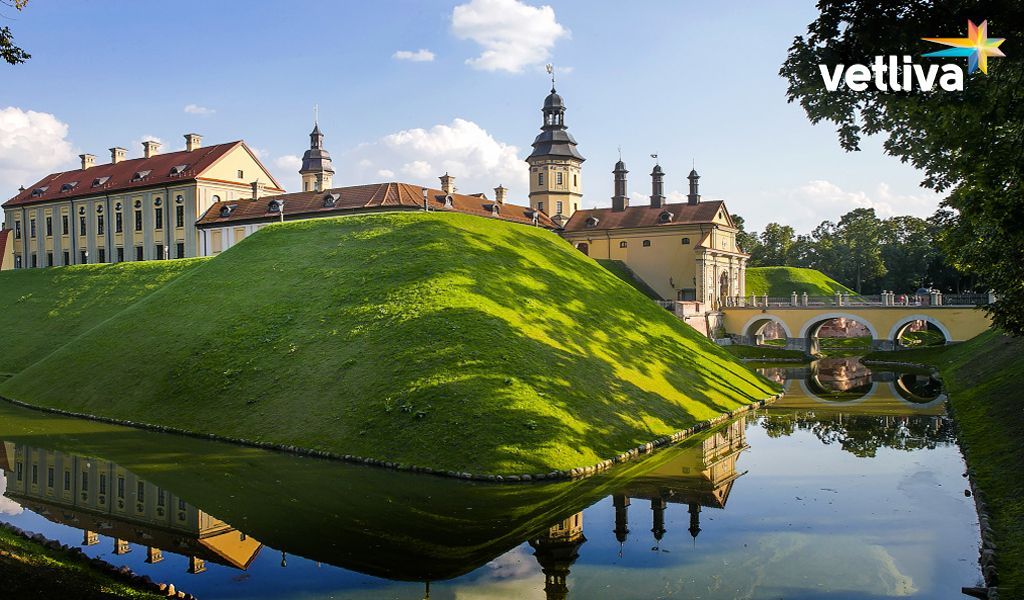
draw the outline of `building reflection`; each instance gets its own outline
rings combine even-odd
[[[630,535],[629,510],[633,500],[650,502],[652,533],[656,551],[667,532],[665,516],[668,504],[686,505],[689,516],[688,532],[694,542],[702,530],[700,522],[702,508],[724,509],[735,480],[743,474],[736,470],[738,457],[746,448],[746,420],[742,417],[706,437],[699,444],[668,451],[665,460],[643,475],[631,480],[612,496],[614,511],[614,534],[620,545],[619,556]],[[579,549],[586,541],[583,531],[583,513],[579,512],[555,524],[540,536],[529,541],[545,576],[545,595],[550,600],[567,598],[569,590],[567,582],[571,567],[579,557]]]
[[[146,547],[145,563],[153,564],[162,561],[164,550],[188,557],[188,572],[195,574],[205,571],[207,561],[240,569],[247,569],[262,548],[261,543],[187,502],[182,498],[140,478],[122,467],[110,461],[2,442],[0,446],[0,465],[7,479],[6,496],[54,523],[70,526],[83,531],[82,546],[92,546],[100,543],[100,534],[113,539],[112,554],[122,555],[132,552],[131,543]]]

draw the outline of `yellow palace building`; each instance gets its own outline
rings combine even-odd
[[[697,171],[690,171],[686,202],[668,203],[664,191],[665,174],[659,163],[652,168],[650,202],[631,206],[627,188],[627,168],[621,159],[613,169],[615,193],[608,208],[583,208],[583,158],[566,124],[566,103],[553,87],[543,103],[541,129],[526,160],[529,179],[529,200],[521,206],[508,201],[505,187],[495,187],[493,200],[483,193],[462,194],[455,192],[454,175],[443,174],[440,189],[398,182],[333,187],[334,168],[319,125],[314,125],[300,171],[303,191],[287,194],[242,140],[203,148],[198,134],[185,134],[185,150],[161,154],[158,142],[144,142],[143,157],[126,161],[124,148],[111,148],[111,162],[98,166],[94,155],[82,154],[80,169],[49,175],[4,203],[5,230],[0,231],[0,269],[42,267],[217,255],[265,226],[276,222],[382,210],[451,210],[551,229],[591,258],[620,261],[664,300],[686,300],[688,314],[718,310],[724,297],[745,295],[744,282],[747,257],[736,244],[737,228],[723,201],[701,199]]]

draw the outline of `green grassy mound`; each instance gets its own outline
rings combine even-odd
[[[0,394],[37,405],[260,441],[269,441],[411,464],[482,473],[540,472],[586,465],[773,393],[769,383],[732,359],[728,354],[550,232],[479,217],[447,213],[392,213],[314,220],[272,226],[197,267],[2,384]]]
[[[3,358],[0,362],[0,381],[39,360],[84,332],[118,313],[128,305],[144,297],[174,278],[201,263],[202,259],[74,266],[56,268],[7,271],[0,273],[0,328],[4,333]]]
[[[645,282],[636,276],[634,272],[627,267],[624,262],[618,260],[608,259],[595,259],[600,265],[625,282],[653,300],[662,300],[662,298]]]
[[[975,472],[976,481],[985,494],[992,526],[996,534],[1000,597],[1024,597],[1024,409],[1024,390],[1019,381],[1024,370],[1024,338],[1013,338],[991,330],[965,342],[953,345],[888,352],[874,352],[865,358],[874,360],[918,362],[935,366],[939,369],[959,426],[968,464]]]
[[[754,346],[733,344],[735,345],[724,346],[724,350],[737,357],[747,359],[794,359],[809,360],[807,354],[801,351],[785,349],[771,345],[762,345]]]
[[[761,296],[766,294],[771,297],[789,297],[794,290],[798,294],[806,293],[810,296],[832,296],[838,291],[845,293],[854,294],[853,290],[832,279],[823,273],[814,269],[791,267],[777,267],[764,267],[748,268],[746,274],[746,293]]]

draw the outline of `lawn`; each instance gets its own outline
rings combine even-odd
[[[587,465],[775,393],[773,387],[723,350],[549,231],[475,216],[439,212],[375,214],[272,225],[169,283],[0,385],[1,395],[43,406],[256,441],[266,441],[436,468],[495,474],[544,472]]]
[[[0,330],[4,331],[3,361],[0,365],[0,381],[38,361],[63,345],[179,276],[202,263],[202,259],[159,261],[15,270],[0,273]]]
[[[747,295],[753,294],[759,296],[780,297],[789,298],[794,291],[799,295],[806,292],[809,296],[833,296],[838,291],[849,294],[854,294],[853,290],[832,279],[823,273],[814,269],[804,268],[775,266],[777,267],[756,267],[748,268],[746,272],[746,291]]]
[[[1000,597],[1015,598],[1024,596],[1024,408],[1024,388],[1021,384],[1021,375],[1024,371],[1024,338],[1015,338],[990,331],[961,344],[890,352],[876,352],[866,356],[868,360],[906,361],[932,365],[939,369],[959,426],[968,464],[975,470],[975,481],[987,497],[992,526],[996,533]]]
[[[807,356],[804,352],[797,350],[789,350],[771,345],[760,345],[756,346],[733,344],[723,348],[734,356],[745,359],[794,359],[809,360]]]

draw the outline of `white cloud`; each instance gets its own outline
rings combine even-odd
[[[289,155],[281,155],[272,161],[275,168],[271,170],[278,182],[288,191],[299,191],[301,188],[301,177],[298,172],[302,164],[302,159],[297,155]]]
[[[195,104],[189,104],[184,107],[184,112],[190,114],[194,115],[207,116],[214,114],[216,111],[213,109]]]
[[[23,509],[20,504],[4,496],[6,489],[6,478],[3,472],[0,470],[0,515],[17,515],[22,513]]]
[[[456,185],[462,193],[484,192],[491,195],[491,190],[500,184],[509,188],[511,202],[526,204],[527,166],[519,156],[517,147],[496,140],[492,135],[472,121],[457,118],[449,123],[435,125],[429,128],[412,128],[385,135],[375,142],[361,145],[343,157],[335,159],[335,168],[340,171],[336,181],[363,182],[381,177],[390,178],[397,173],[410,183],[439,186],[438,177],[446,172],[456,177]]]
[[[731,209],[746,217],[748,230],[760,231],[767,223],[772,221],[790,225],[800,233],[808,233],[824,220],[837,221],[845,213],[858,208],[873,208],[880,219],[900,215],[929,216],[936,210],[943,195],[921,189],[920,193],[897,193],[886,182],[880,182],[871,189],[848,190],[828,180],[812,180],[794,188],[764,192],[762,201],[755,203],[758,208],[751,211],[738,210],[734,205]]]
[[[397,60],[403,60],[415,62],[430,62],[434,60],[435,54],[429,50],[425,49],[420,49],[416,51],[400,50],[395,52],[391,57]]]
[[[19,185],[30,186],[49,173],[75,167],[77,152],[67,138],[69,126],[52,114],[20,109],[16,107],[0,108],[0,191],[0,197],[4,200],[15,195]]]
[[[524,67],[545,62],[550,57],[550,51],[558,40],[569,35],[569,31],[556,21],[554,10],[549,6],[535,7],[516,0],[471,0],[455,7],[452,13],[452,32],[457,38],[473,40],[484,49],[479,56],[465,61],[474,68],[491,71],[500,70],[517,73],[522,72]]]

